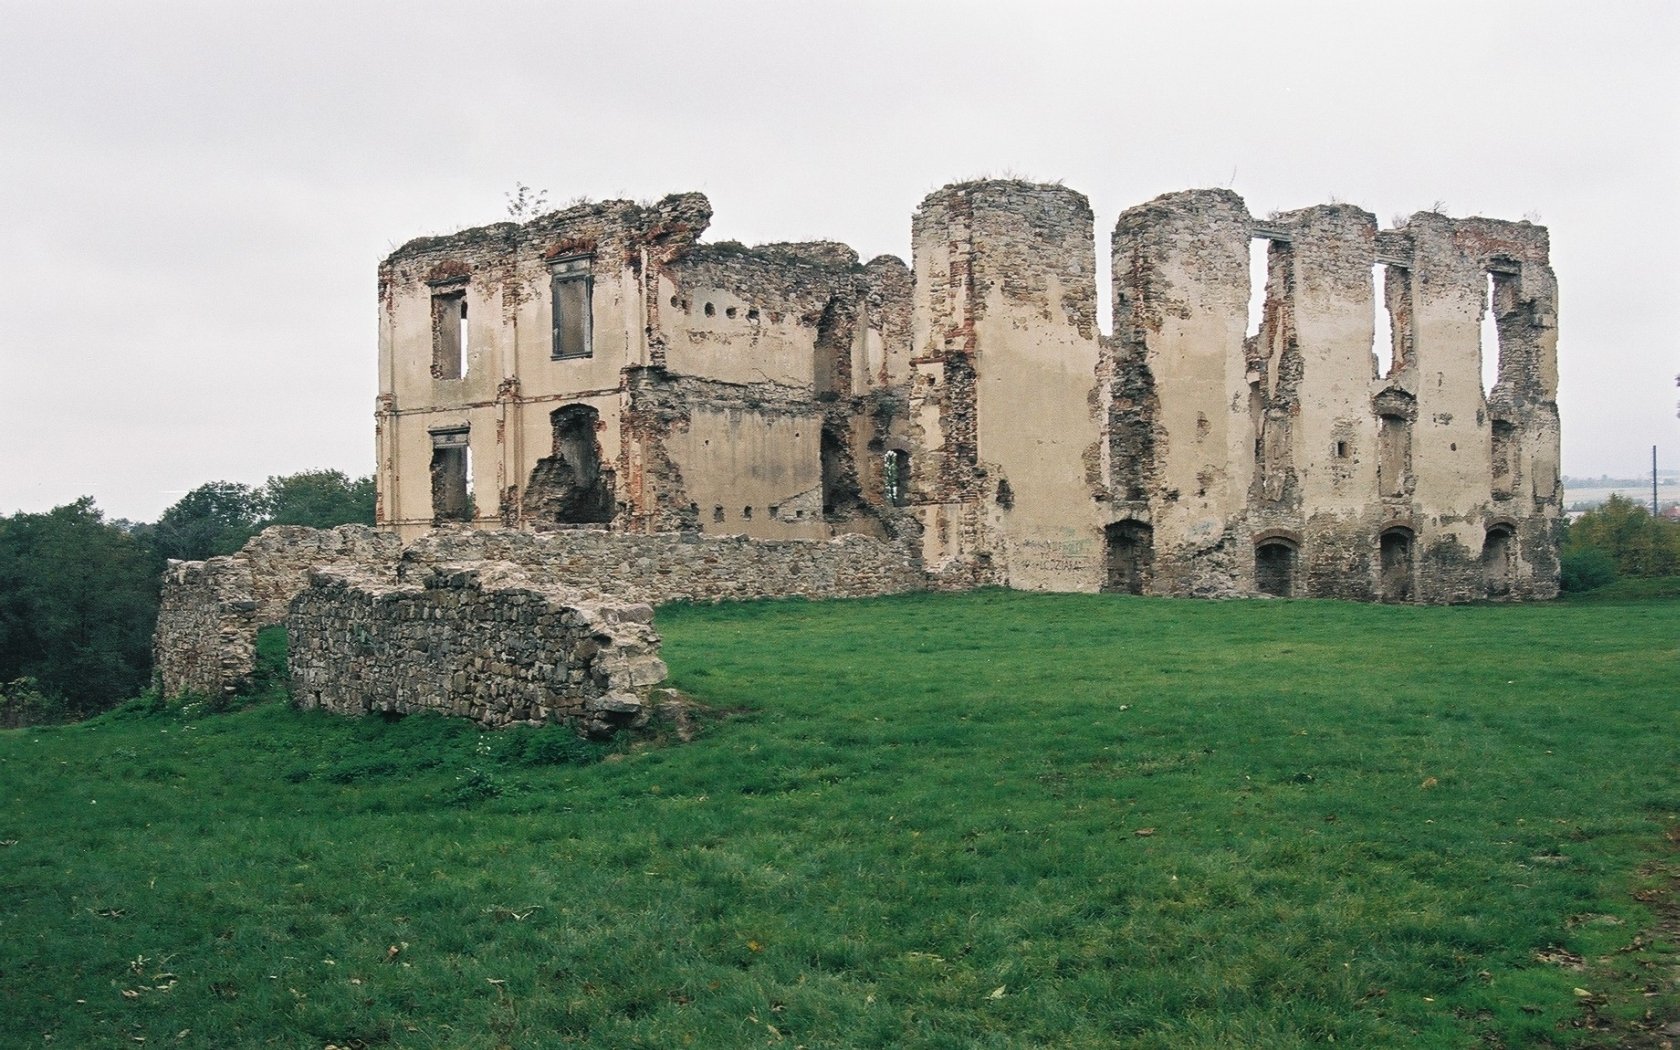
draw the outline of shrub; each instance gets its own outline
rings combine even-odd
[[[1615,581],[1618,575],[1616,562],[1608,553],[1593,547],[1581,547],[1566,551],[1562,554],[1560,587],[1566,593],[1580,593],[1604,586]]]
[[[66,705],[61,698],[42,691],[34,678],[24,677],[0,685],[0,727],[11,728],[63,721],[67,715]]]

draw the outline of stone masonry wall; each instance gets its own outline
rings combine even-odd
[[[255,665],[255,634],[263,627],[284,623],[290,600],[307,585],[312,568],[344,564],[393,573],[402,545],[395,534],[355,525],[322,530],[296,526],[275,526],[252,538],[238,553],[201,562],[172,562],[165,573],[154,641],[155,672],[166,696],[189,692],[215,696],[234,694],[246,685]]]
[[[287,611],[318,569],[340,573],[364,591],[418,585],[430,568],[441,563],[498,562],[517,566],[530,586],[544,591],[558,587],[579,600],[601,603],[659,603],[675,600],[717,601],[798,595],[812,598],[861,597],[922,589],[926,581],[903,542],[893,546],[856,534],[829,541],[761,541],[738,537],[703,537],[695,533],[640,535],[578,529],[542,534],[509,531],[447,530],[428,534],[405,549],[395,535],[356,525],[327,530],[280,526],[267,530],[234,556],[171,565],[165,576],[154,651],[163,690],[172,695],[185,691],[229,695],[245,685],[254,666],[256,631],[282,621],[295,630]]]
[[[712,537],[693,533],[642,535],[592,530],[572,530],[541,534],[507,531],[459,530],[429,534],[410,545],[403,560],[413,564],[484,560],[508,562],[583,594],[657,604],[677,600],[716,601],[792,596],[815,598],[867,597],[923,589],[926,580],[903,551],[867,537],[847,534],[830,541],[765,541],[736,536]]]
[[[154,668],[169,695],[190,692],[215,697],[233,694],[246,682],[254,666],[259,602],[253,597],[249,564],[237,556],[213,558],[203,562],[172,562],[165,572],[154,639]]]
[[[292,604],[289,618],[292,688],[299,705],[347,714],[433,712],[472,719],[489,727],[563,721],[593,735],[605,735],[638,717],[643,706],[636,692],[665,679],[651,606],[626,602],[587,602],[545,583],[535,582],[511,564],[482,562],[464,566],[431,566],[419,583],[393,584],[378,575],[340,569],[319,570]]]

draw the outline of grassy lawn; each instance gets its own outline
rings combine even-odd
[[[1205,602],[984,592],[862,601],[669,608],[659,615],[674,684],[729,715],[688,745],[586,748],[557,730],[486,733],[435,718],[354,722],[265,702],[227,715],[136,704],[88,724],[0,734],[0,1045],[204,1047],[1319,1047],[1594,1046],[1583,1019],[1677,1015],[1676,944],[1647,937],[1680,869],[1669,834],[1680,822],[1680,600],[1647,594],[1521,607],[1396,608],[1324,602]]]

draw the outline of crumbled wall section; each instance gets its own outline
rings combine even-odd
[[[1110,392],[1107,479],[1114,493],[1144,491],[1147,507],[1129,502],[1134,534],[1152,536],[1154,557],[1144,591],[1163,594],[1273,593],[1368,600],[1440,602],[1556,596],[1559,509],[1556,391],[1556,294],[1543,227],[1421,212],[1396,230],[1382,231],[1368,211],[1336,203],[1251,220],[1237,195],[1220,190],[1170,194],[1122,214],[1114,238],[1115,333],[1099,375]],[[1245,338],[1250,237],[1267,242],[1267,279],[1259,331]],[[1497,347],[1479,345],[1481,316],[1491,308],[1498,325]],[[1498,382],[1482,391],[1481,361],[1498,353]],[[1378,310],[1386,315],[1390,346],[1376,348]]]
[[[1109,488],[1130,498],[1142,487],[1145,499],[1127,498],[1114,511],[1147,530],[1153,546],[1151,570],[1142,587],[1147,593],[1189,595],[1240,593],[1250,589],[1246,504],[1255,460],[1249,369],[1244,345],[1249,287],[1248,267],[1251,219],[1240,197],[1226,189],[1170,193],[1120,215],[1113,239],[1115,383],[1124,405],[1109,414]],[[1154,459],[1146,471],[1126,461],[1128,453],[1148,451]]]
[[[236,557],[217,557],[201,562],[171,562],[164,575],[159,612],[154,634],[154,669],[167,696],[187,692],[213,697],[230,696],[246,684],[255,666],[255,634],[260,626],[258,613],[261,603],[254,597],[249,563]]]
[[[471,719],[489,727],[565,722],[593,735],[607,735],[642,713],[638,692],[666,678],[651,608],[645,604],[583,601],[557,588],[532,581],[513,566],[494,563],[431,566],[419,583],[397,584],[372,575],[337,569],[319,570],[292,603],[290,615],[292,692],[301,706],[347,714],[432,712]]]
[[[924,198],[911,223],[917,286],[910,400],[913,439],[911,501],[922,523],[923,558],[945,586],[1003,583],[1023,589],[1096,590],[1102,574],[1102,548],[1087,456],[1094,446],[1098,412],[1093,217],[1086,197],[1064,186],[990,179],[948,187]]]
[[[432,567],[461,563],[496,563],[480,590],[518,575],[517,586],[604,608],[684,600],[711,601],[791,596],[822,598],[877,596],[923,589],[927,582],[915,561],[912,538],[888,543],[851,533],[828,541],[763,541],[740,536],[712,537],[695,533],[640,535],[581,528],[541,534],[519,531],[456,529],[433,532],[405,548],[394,534],[354,525],[327,530],[280,526],[264,531],[236,555],[200,562],[172,563],[165,574],[153,652],[164,692],[228,695],[245,685],[254,666],[254,637],[261,627],[284,622],[297,638],[295,599],[323,573],[360,594],[391,594],[433,578]],[[311,606],[309,631],[330,633],[327,610],[353,608],[348,598]],[[457,603],[459,608],[499,615],[500,600]],[[337,629],[335,647],[355,628],[348,618]],[[311,663],[316,682],[325,682],[325,665]]]
[[[189,692],[215,696],[232,694],[247,685],[255,660],[255,634],[263,627],[284,623],[290,602],[308,583],[310,571],[324,565],[354,565],[369,571],[393,572],[402,547],[395,534],[361,526],[345,526],[324,530],[295,526],[275,526],[252,538],[238,553],[201,562],[172,562],[164,574],[159,617],[154,636],[155,670],[165,696]]]

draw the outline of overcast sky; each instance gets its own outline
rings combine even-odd
[[[516,181],[546,190],[551,203],[703,190],[716,210],[710,239],[848,241],[864,256],[909,253],[909,217],[924,194],[946,183],[990,174],[1062,181],[1092,198],[1101,259],[1117,212],[1169,190],[1230,185],[1256,214],[1341,199],[1391,219],[1442,203],[1446,212],[1545,222],[1559,279],[1564,472],[1639,475],[1657,444],[1668,466],[1680,466],[1675,374],[1680,371],[1680,17],[1673,2],[1230,3],[742,2],[631,3],[81,2],[0,0],[0,410],[13,444],[0,469],[0,513],[41,510],[90,494],[110,516],[149,521],[195,485],[321,468],[372,472],[377,262],[407,238],[501,220]]]

